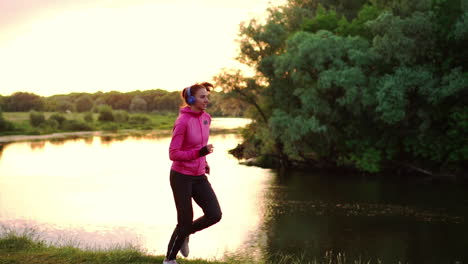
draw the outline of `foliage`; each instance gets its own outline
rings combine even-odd
[[[350,13],[343,9],[346,1],[335,1],[335,6],[326,1],[290,0],[285,6],[269,9],[269,16],[263,24],[254,19],[240,26],[240,50],[239,61],[254,68],[256,72],[253,77],[245,77],[239,71],[231,70],[220,73],[216,80],[223,89],[224,97],[236,97],[251,106],[249,111],[256,122],[252,132],[245,133],[241,149],[249,156],[273,155],[286,165],[297,162],[332,167],[352,167],[362,171],[377,172],[399,163],[436,172],[459,172],[466,169],[468,142],[466,136],[468,93],[467,53],[462,46],[467,37],[466,24],[468,16],[457,0],[413,1],[375,1],[366,4],[362,3]]]
[[[167,130],[171,130],[177,116],[173,113],[166,113],[162,114],[158,113],[144,114],[131,114],[124,112],[120,114],[128,116],[128,121],[124,122],[106,121],[98,121],[94,116],[100,115],[89,112],[85,113],[72,113],[64,115],[60,113],[47,112],[43,114],[46,120],[38,126],[32,126],[29,121],[30,119],[30,112],[7,112],[2,115],[4,117],[4,121],[8,123],[8,130],[0,131],[1,135],[38,135],[74,131],[115,131],[123,129],[138,130],[146,130],[150,129]],[[122,110],[115,110],[112,115],[119,112]],[[0,124],[4,124],[2,121]]]
[[[14,128],[14,127],[13,123],[5,119],[2,112],[0,110],[0,132],[4,132],[13,130]]]
[[[29,115],[30,119],[29,120],[30,124],[34,127],[38,127],[39,126],[45,122],[45,118],[44,113],[41,112],[31,111]]]
[[[32,93],[22,92],[18,92],[4,98],[3,101],[3,108],[2,106],[3,111],[23,111],[27,112],[31,110],[41,111],[45,107],[41,97]]]
[[[81,112],[85,112],[90,111],[93,107],[93,101],[90,95],[84,95],[80,97],[79,97],[76,102],[76,111]]]
[[[69,100],[65,98],[65,99],[60,100],[56,102],[56,110],[63,113],[70,112],[74,110],[74,106],[72,102]]]
[[[49,115],[49,120],[55,120],[58,124],[60,126],[63,124],[66,119],[67,118],[63,115],[58,113],[55,113],[50,116]]]
[[[10,96],[0,96],[0,108],[4,111],[27,111],[32,110],[54,112],[86,112],[91,111],[98,112],[100,105],[110,105],[112,109],[119,110],[145,112],[153,112],[151,111],[177,113],[182,102],[179,91],[171,92],[159,89],[154,90],[138,91],[123,93],[114,91],[105,93],[99,92],[93,94],[87,93],[73,93],[65,95],[55,95],[47,97],[41,97],[31,93],[17,93]],[[212,103],[219,104],[216,101]]]
[[[148,105],[146,101],[141,97],[137,96],[135,96],[132,100],[129,109],[130,111],[139,112],[143,112],[147,110],[147,105]]]
[[[91,112],[86,112],[83,117],[84,121],[89,123],[94,121],[93,113]]]
[[[172,92],[161,95],[157,95],[153,98],[153,102],[151,103],[155,106],[151,109],[153,110],[158,111],[166,111],[177,112],[179,108],[179,107],[182,103],[182,100],[179,92],[177,90],[176,92]]]
[[[134,114],[136,115],[131,115],[128,121],[131,124],[146,124],[150,122],[150,120],[146,115],[138,114]]]
[[[42,97],[29,93],[19,93],[8,96],[0,96],[0,108],[7,112],[16,111],[26,111],[33,110],[40,111],[68,113],[73,112],[87,112],[92,111],[97,113],[102,105],[109,105],[115,110],[146,112],[171,113],[178,113],[179,109],[182,104],[181,96],[179,91],[170,92],[159,89],[154,90],[138,91],[123,93],[114,91],[105,93],[99,92],[93,94],[87,93],[73,93],[65,95],[55,95],[47,97]],[[220,96],[218,92],[212,90],[210,102],[210,113],[215,116],[243,116],[245,111],[245,104],[238,105],[237,101],[225,101],[223,96]]]
[[[114,121],[114,117],[112,107],[108,105],[101,105],[98,110],[99,114],[98,120],[101,121]]]
[[[127,122],[129,118],[129,116],[128,112],[121,110],[116,110],[118,111],[114,111],[113,116],[114,114],[114,120],[117,122],[124,123],[122,122]]]

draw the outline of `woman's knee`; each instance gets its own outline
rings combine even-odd
[[[214,213],[208,216],[208,217],[213,224],[219,222],[221,220],[222,216],[222,212],[220,211],[215,213]]]

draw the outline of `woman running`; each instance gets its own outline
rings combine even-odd
[[[205,112],[207,106],[209,102],[208,96],[210,89],[214,86],[207,82],[200,84],[195,84],[182,90],[182,97],[187,105],[181,109],[174,126],[169,151],[170,159],[173,161],[170,173],[170,184],[172,189],[177,212],[177,224],[169,242],[166,257],[162,264],[177,264],[176,259],[177,253],[180,251],[183,256],[187,257],[189,253],[189,236],[194,233],[204,229],[220,221],[222,214],[217,198],[207,178],[206,174],[210,174],[210,168],[206,161],[206,155],[212,153],[214,149],[212,144],[208,144],[209,132],[211,121],[211,116]],[[204,215],[194,221],[193,216],[192,199],[202,208]]]

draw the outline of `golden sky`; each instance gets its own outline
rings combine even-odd
[[[209,81],[224,68],[240,67],[234,59],[238,53],[238,45],[235,40],[239,31],[239,23],[264,14],[267,7],[285,2],[285,0],[0,0],[0,95],[9,95],[17,91],[27,91],[42,95],[64,94],[72,92],[120,91],[125,92],[129,91],[154,89],[179,90],[195,82]]]

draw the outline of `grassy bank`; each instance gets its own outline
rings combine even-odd
[[[0,235],[0,264],[157,264],[162,263],[164,256],[154,256],[146,254],[142,249],[132,245],[117,246],[107,249],[80,249],[72,245],[60,246],[47,243],[39,238],[35,232],[27,231],[20,234],[14,231],[3,231]],[[284,256],[275,256],[273,260],[257,261],[253,260],[247,256],[227,256],[224,260],[182,259],[177,260],[179,264],[345,264],[349,263],[356,264],[368,264],[381,263],[380,261],[370,262],[372,261],[354,260],[348,261],[344,255],[336,254],[326,253],[322,260],[305,261],[298,257]]]
[[[133,129],[134,130],[170,130],[177,116],[172,113],[129,113],[121,111],[114,111],[114,116],[113,121],[100,121],[98,113],[59,113],[47,112],[43,113],[44,121],[36,125],[30,124],[30,112],[6,112],[2,113],[5,120],[13,123],[13,128],[6,131],[0,131],[0,135],[42,135],[56,133],[84,131],[116,131]]]
[[[131,245],[118,246],[108,249],[80,249],[72,245],[64,246],[58,246],[51,244],[45,242],[32,232],[26,232],[22,234],[18,234],[15,232],[9,231],[0,235],[0,264],[96,264],[149,264],[162,263],[164,256],[153,256],[145,254],[143,250]],[[200,260],[180,260],[179,263],[196,264],[219,264],[228,262],[223,262]]]

